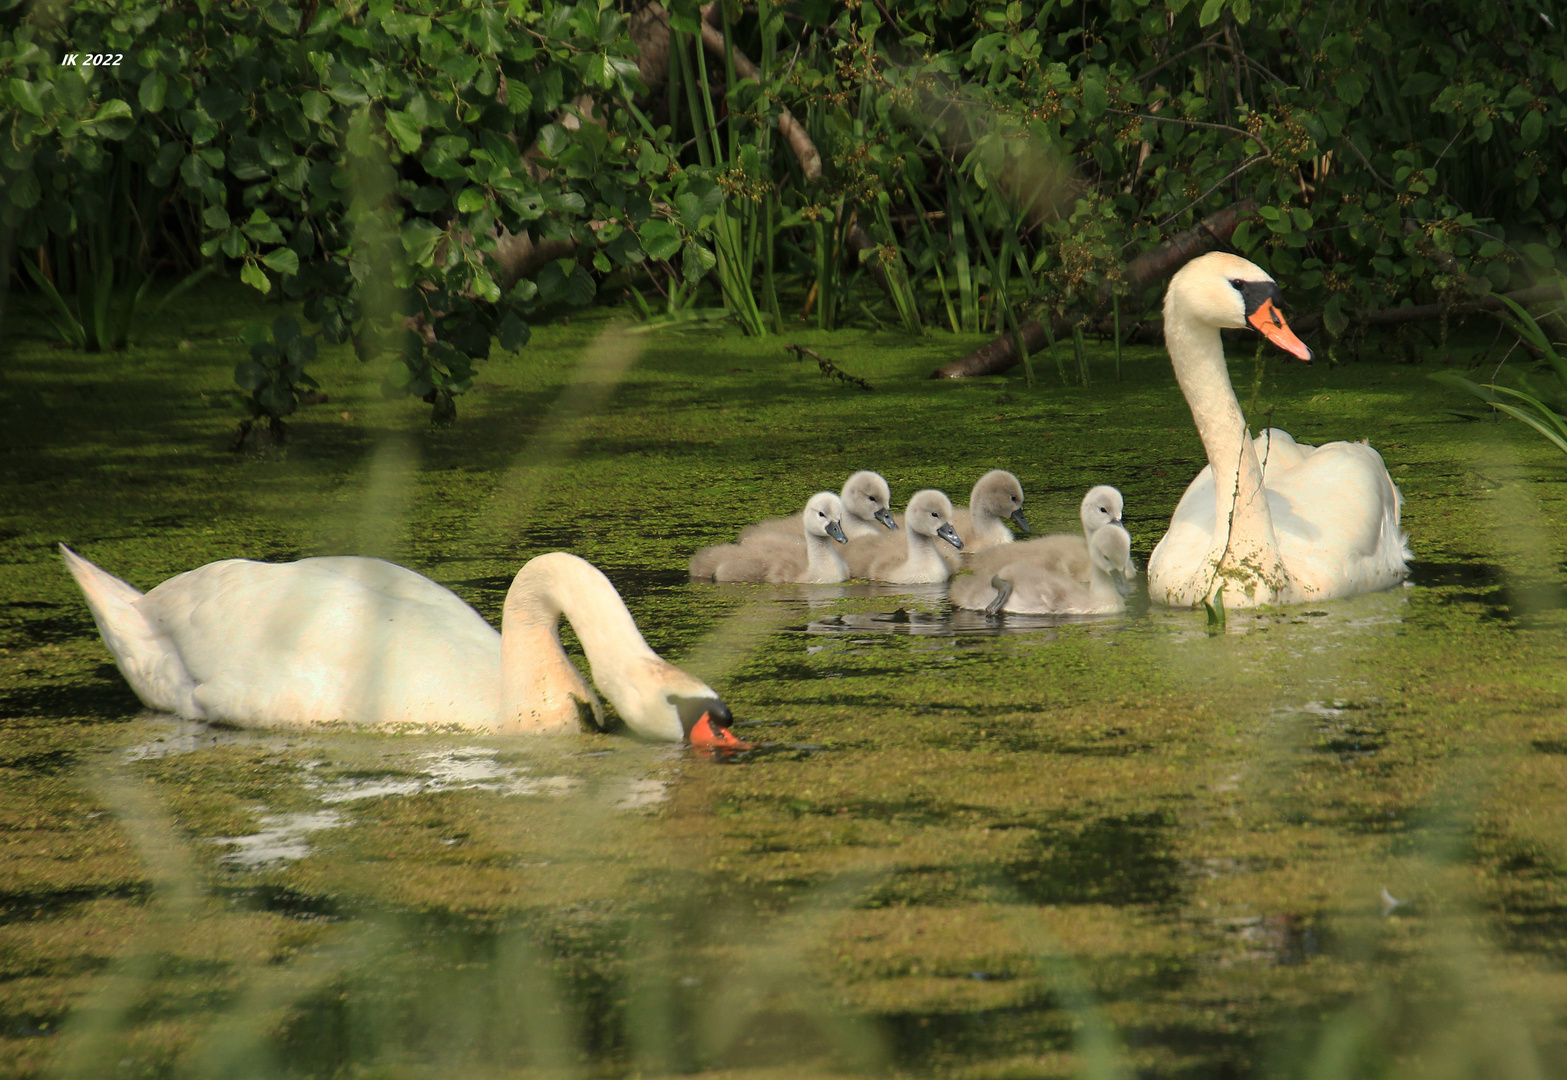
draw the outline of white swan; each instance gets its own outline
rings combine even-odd
[[[847,568],[834,543],[848,542],[841,524],[844,512],[840,497],[830,492],[821,492],[811,497],[797,522],[801,523],[803,536],[790,537],[775,533],[759,532],[740,543],[701,548],[690,560],[690,575],[699,580],[821,584],[843,582],[848,576]]]
[[[1107,525],[1097,530],[1087,544],[1092,578],[1086,585],[1063,572],[1026,559],[1009,562],[989,574],[965,575],[954,580],[948,593],[953,606],[994,613],[1081,615],[1122,612],[1135,569],[1130,556],[1130,535],[1119,525]]]
[[[1107,525],[1120,525],[1124,504],[1122,495],[1115,487],[1100,485],[1089,490],[1080,505],[1081,534],[1053,534],[1004,546],[992,547],[965,559],[966,565],[979,578],[986,581],[1003,566],[1013,563],[1026,562],[1045,570],[1061,574],[1085,584],[1091,581],[1089,542],[1097,531]]]
[[[61,553],[86,598],[105,643],[132,689],[146,705],[187,718],[250,726],[296,728],[334,722],[363,726],[434,725],[497,733],[560,733],[603,722],[603,706],[562,649],[556,628],[563,613],[572,623],[600,688],[634,732],[653,740],[730,743],[730,712],[711,688],[658,657],[646,644],[613,586],[602,573],[580,558],[560,552],[537,556],[518,572],[506,596],[501,634],[451,591],[412,571],[372,557],[325,557],[277,565],[237,559],[215,562],[170,579],[144,595],[61,545]]]
[[[1216,252],[1192,260],[1171,279],[1164,306],[1165,338],[1179,384],[1191,408],[1209,463],[1187,489],[1148,564],[1150,598],[1174,606],[1193,606],[1222,593],[1222,603],[1235,607],[1329,599],[1387,588],[1404,578],[1410,554],[1398,520],[1402,498],[1378,454],[1365,443],[1338,442],[1310,448],[1275,430],[1251,440],[1225,365],[1219,328],[1251,326],[1297,357],[1310,361],[1310,350],[1289,330],[1276,305],[1282,297],[1272,279],[1260,268],[1237,256]]]
[[[850,541],[843,555],[853,577],[896,584],[924,584],[945,582],[952,574],[937,546],[938,539],[961,551],[963,544],[952,524],[952,506],[946,495],[934,489],[924,489],[911,498],[905,513],[905,536],[886,534]]]
[[[863,470],[851,475],[843,486],[840,495],[843,511],[841,526],[848,539],[878,535],[897,528],[890,507],[890,489],[885,479],[875,471]],[[802,520],[800,513],[784,517],[768,519],[747,526],[740,531],[739,539],[742,543],[760,534],[778,534],[793,540],[801,534]]]

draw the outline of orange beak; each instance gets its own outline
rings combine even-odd
[[[1249,323],[1272,342],[1298,358],[1309,363],[1312,358],[1311,350],[1299,339],[1289,327],[1272,299],[1264,300],[1248,318]]]
[[[714,728],[708,713],[704,713],[690,731],[689,739],[691,746],[711,751],[715,749],[735,751],[752,749],[753,745],[736,738],[728,728]]]

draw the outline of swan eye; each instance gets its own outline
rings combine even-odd
[[[1230,284],[1238,291],[1243,292],[1246,282],[1239,279],[1231,279]]]

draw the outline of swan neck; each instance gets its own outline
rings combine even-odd
[[[1177,380],[1191,410],[1213,475],[1215,498],[1213,569],[1217,588],[1219,577],[1236,578],[1235,585],[1250,593],[1258,582],[1274,593],[1283,586],[1283,574],[1260,465],[1228,373],[1219,329],[1184,310],[1179,294],[1173,287],[1167,298],[1165,314],[1166,340]]]
[[[527,564],[514,580],[505,601],[502,626],[502,694],[504,710],[528,705],[528,698],[537,695],[540,666],[557,665],[574,671],[559,642],[558,625],[562,614],[569,620],[587,656],[594,680],[622,713],[626,713],[614,689],[628,682],[622,676],[649,659],[657,661],[614,588],[601,572],[579,560],[564,562],[542,557]]]
[[[846,565],[836,550],[836,541],[830,537],[807,532],[805,537],[807,553],[807,572],[809,577],[817,581],[841,581],[846,579],[847,575]]]

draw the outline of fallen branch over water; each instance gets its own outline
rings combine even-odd
[[[870,392],[873,388],[866,380],[845,372],[833,362],[811,349],[795,344],[789,344],[785,349],[796,354],[796,360],[802,360],[807,356],[816,360],[820,372],[824,375],[859,387]]]
[[[1169,276],[1192,258],[1226,242],[1240,223],[1255,215],[1257,208],[1253,200],[1247,198],[1202,220],[1194,227],[1172,237],[1161,246],[1142,253],[1125,265],[1124,279],[1131,290],[1141,290]],[[1008,333],[935,371],[931,378],[958,378],[999,373],[1018,363],[1019,359],[1012,335]],[[1055,316],[1050,330],[1039,320],[1030,321],[1019,328],[1026,349],[1032,354],[1044,348],[1052,336],[1070,336],[1074,322],[1063,316]],[[1097,297],[1096,311],[1110,304],[1115,290],[1107,282]]]

